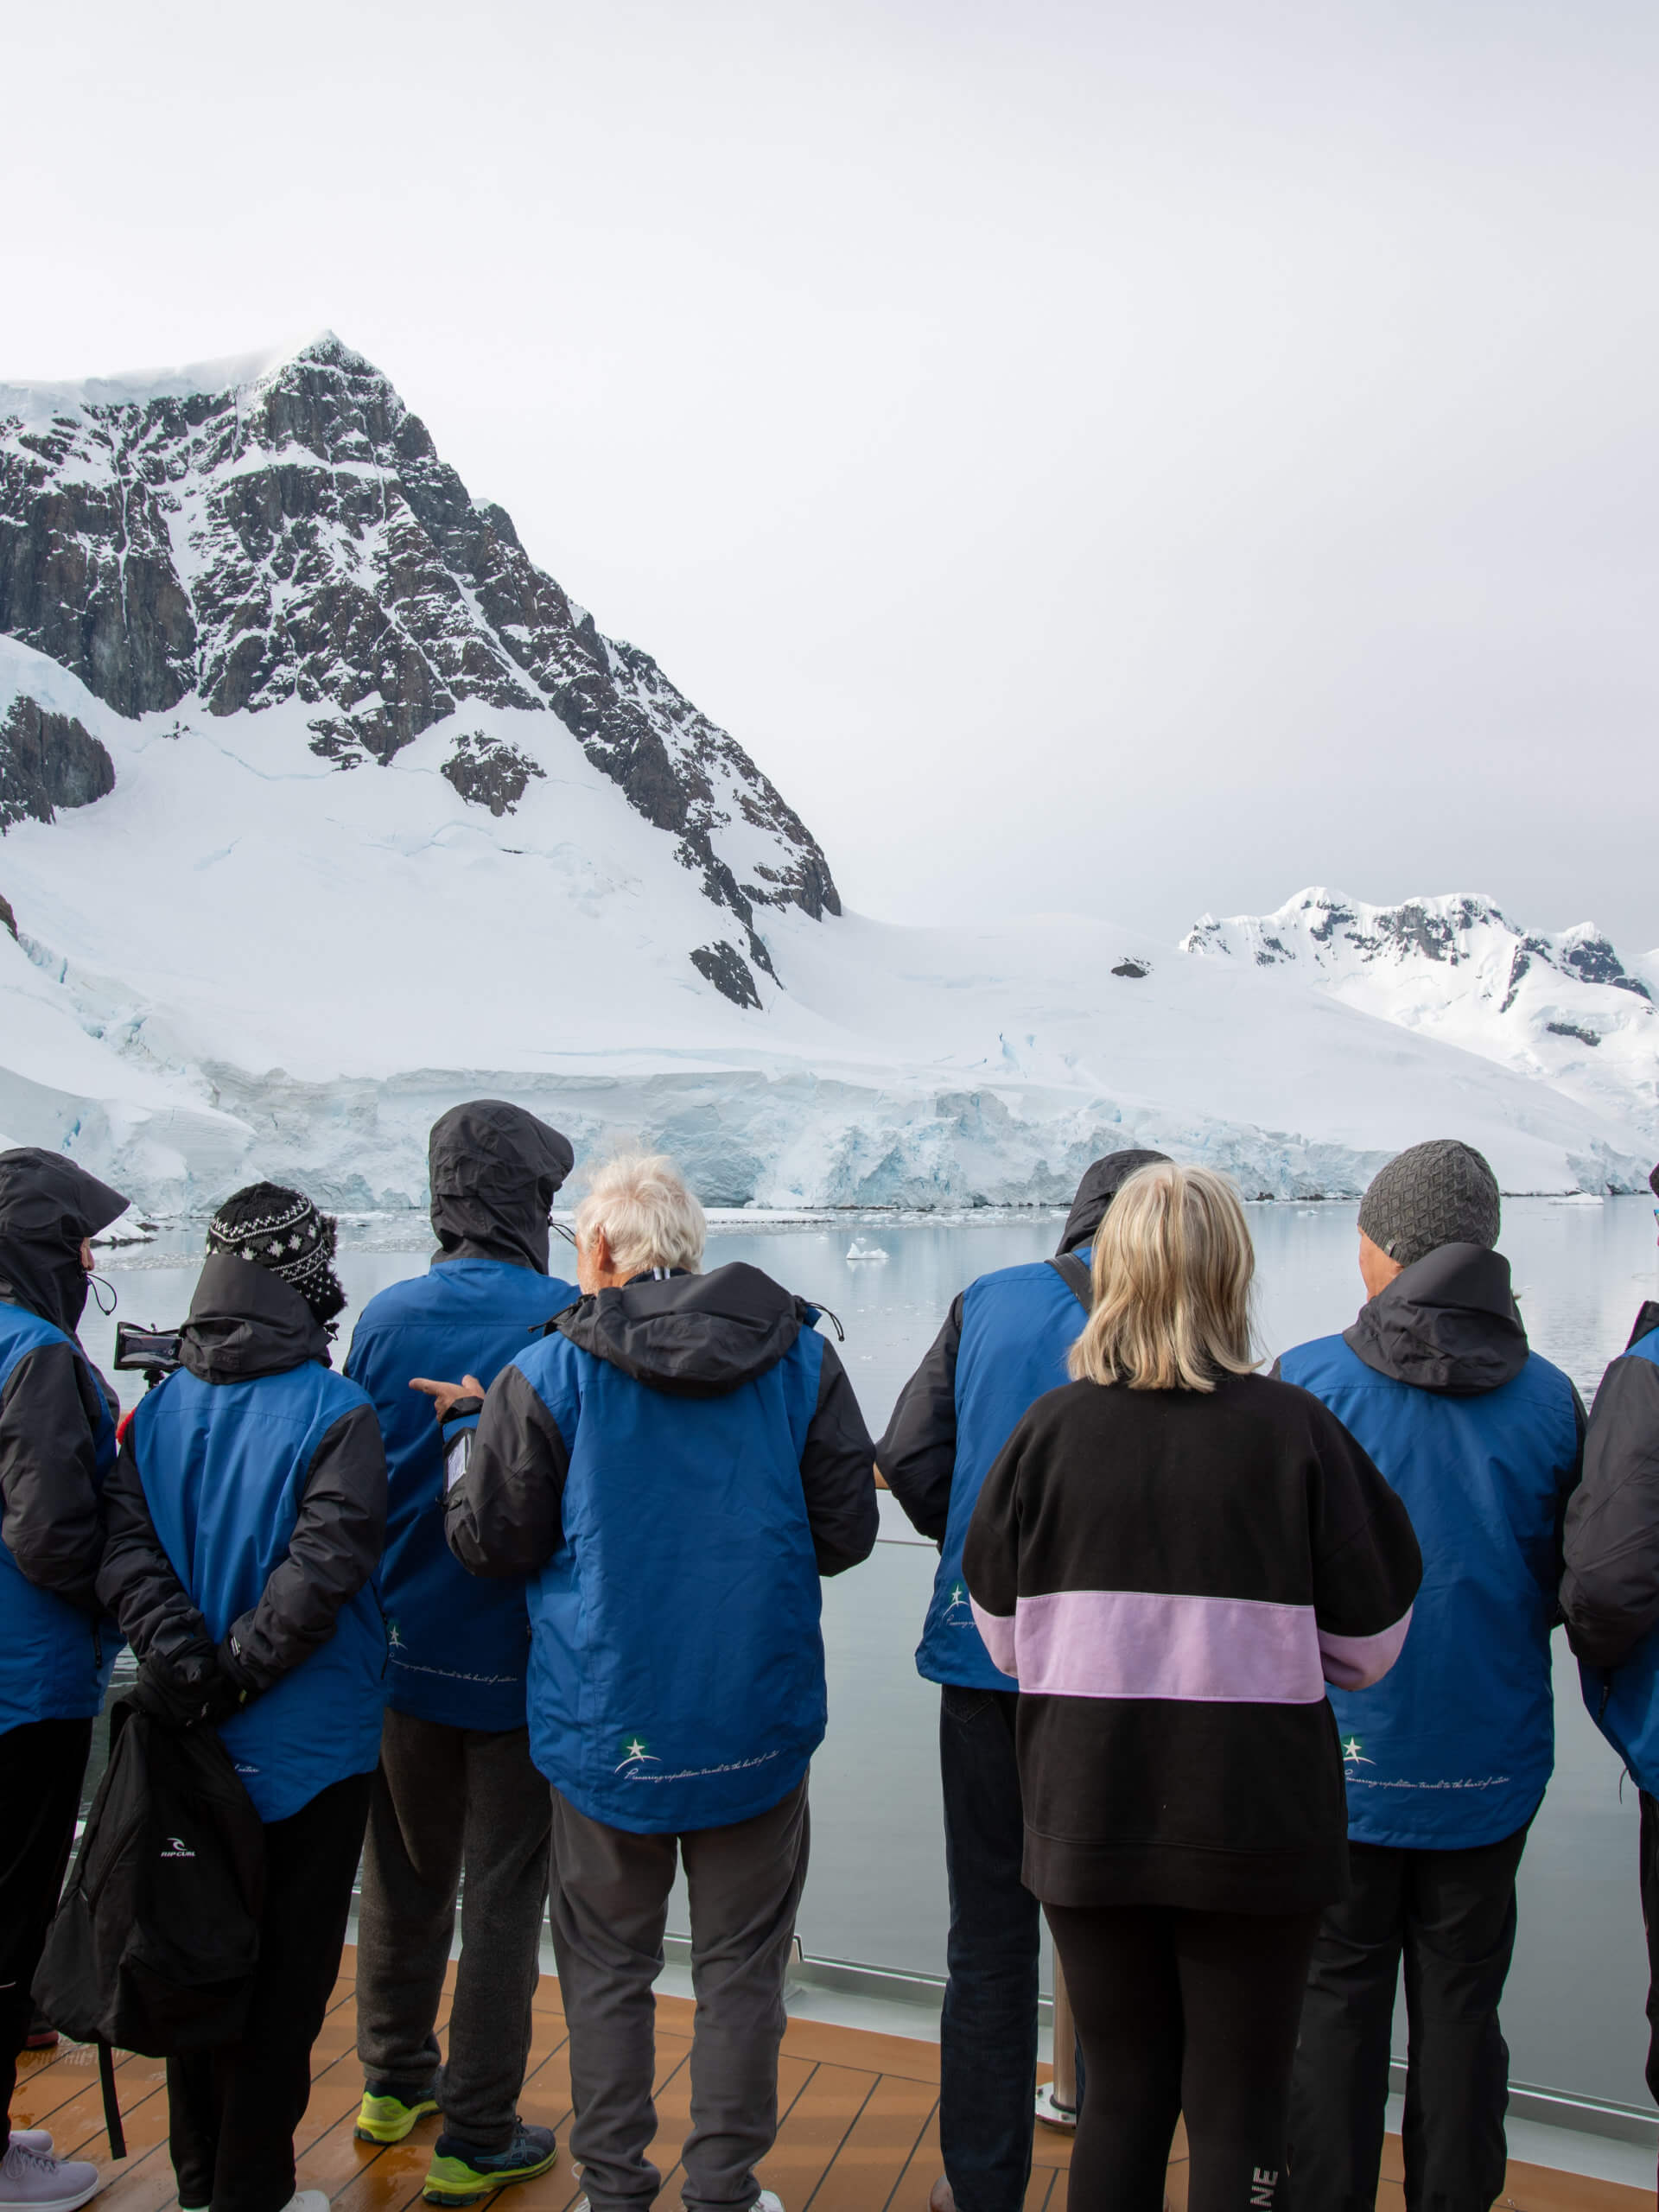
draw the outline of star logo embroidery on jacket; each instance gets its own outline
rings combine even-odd
[[[1363,1756],[1361,1740],[1356,1736],[1351,1736],[1342,1744],[1342,1756],[1344,1763],[1373,1764],[1370,1760]]]
[[[650,1751],[648,1743],[641,1737],[636,1735],[624,1738],[620,1747],[624,1755],[614,1770],[620,1772],[631,1767],[637,1769],[645,1764],[660,1764]]]

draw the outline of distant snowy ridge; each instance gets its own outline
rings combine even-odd
[[[254,1174],[274,1174],[353,1206],[420,1204],[429,1122],[461,1096],[509,1095],[567,1128],[585,1157],[628,1138],[677,1153],[711,1204],[948,1206],[1063,1202],[1091,1158],[1131,1144],[1225,1168],[1252,1197],[1352,1196],[1389,1154],[1421,1137],[1456,1133],[1483,1147],[1510,1192],[1637,1189],[1658,1146],[1648,976],[1599,972],[1589,936],[1525,939],[1483,901],[1423,901],[1421,930],[1333,900],[1315,914],[1201,925],[1182,953],[1118,924],[1053,915],[955,929],[899,929],[844,913],[818,843],[753,760],[633,648],[612,642],[524,553],[502,510],[474,504],[380,372],[328,336],[289,354],[80,387],[0,387],[0,1141],[67,1148],[153,1210],[198,1209]]]
[[[1181,943],[1186,953],[1293,972],[1351,1006],[1536,1077],[1589,1105],[1629,1116],[1659,1143],[1659,1014],[1649,981],[1626,965],[1611,942],[1589,922],[1553,935],[1524,930],[1488,898],[1461,894],[1412,899],[1390,907],[1370,906],[1322,887],[1311,887],[1269,915],[1203,918]]]

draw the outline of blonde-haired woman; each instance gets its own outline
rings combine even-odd
[[[1120,1192],[1093,1246],[1093,1310],[1070,1359],[1073,1382],[1033,1404],[985,1482],[969,1530],[963,1562],[976,1618],[995,1662],[1019,1679],[1018,1747],[1026,1821],[1025,1882],[1046,1907],[1078,2024],[1088,2081],[1070,2176],[1069,2212],[1159,2212],[1176,2118],[1185,2113],[1189,2145],[1188,2212],[1274,2206],[1283,2170],[1286,2107],[1306,1970],[1320,1908],[1345,1891],[1348,1855],[1342,1761],[1324,1681],[1356,1688],[1380,1679],[1402,1648],[1421,1567],[1406,1511],[1348,1431],[1308,1393],[1255,1375],[1249,1313],[1255,1255],[1237,1195],[1218,1174],[1165,1164],[1141,1170]]]

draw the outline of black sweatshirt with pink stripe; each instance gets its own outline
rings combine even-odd
[[[1072,1907],[1154,1904],[1193,1909],[1293,1913],[1334,1902],[1347,1890],[1347,1829],[1342,1758],[1325,1683],[1364,1688],[1385,1674],[1403,1644],[1422,1567],[1407,1510],[1364,1451],[1319,1401],[1294,1386],[1254,1376],[1221,1380],[1212,1393],[1138,1390],[1078,1382],[1046,1394],[1030,1408],[984,1483],[967,1537],[963,1569],[977,1624],[995,1663],[1019,1679],[1017,1738],[1026,1824],[1024,1881],[1041,1901]]]

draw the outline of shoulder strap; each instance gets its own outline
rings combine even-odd
[[[97,2044],[99,2069],[106,2130],[112,2159],[125,2159],[127,2152],[115,2079],[112,2048],[108,2043],[100,2039]]]
[[[1050,1259],[1047,1263],[1060,1277],[1087,1313],[1092,1308],[1092,1281],[1090,1268],[1073,1253],[1066,1253]]]

